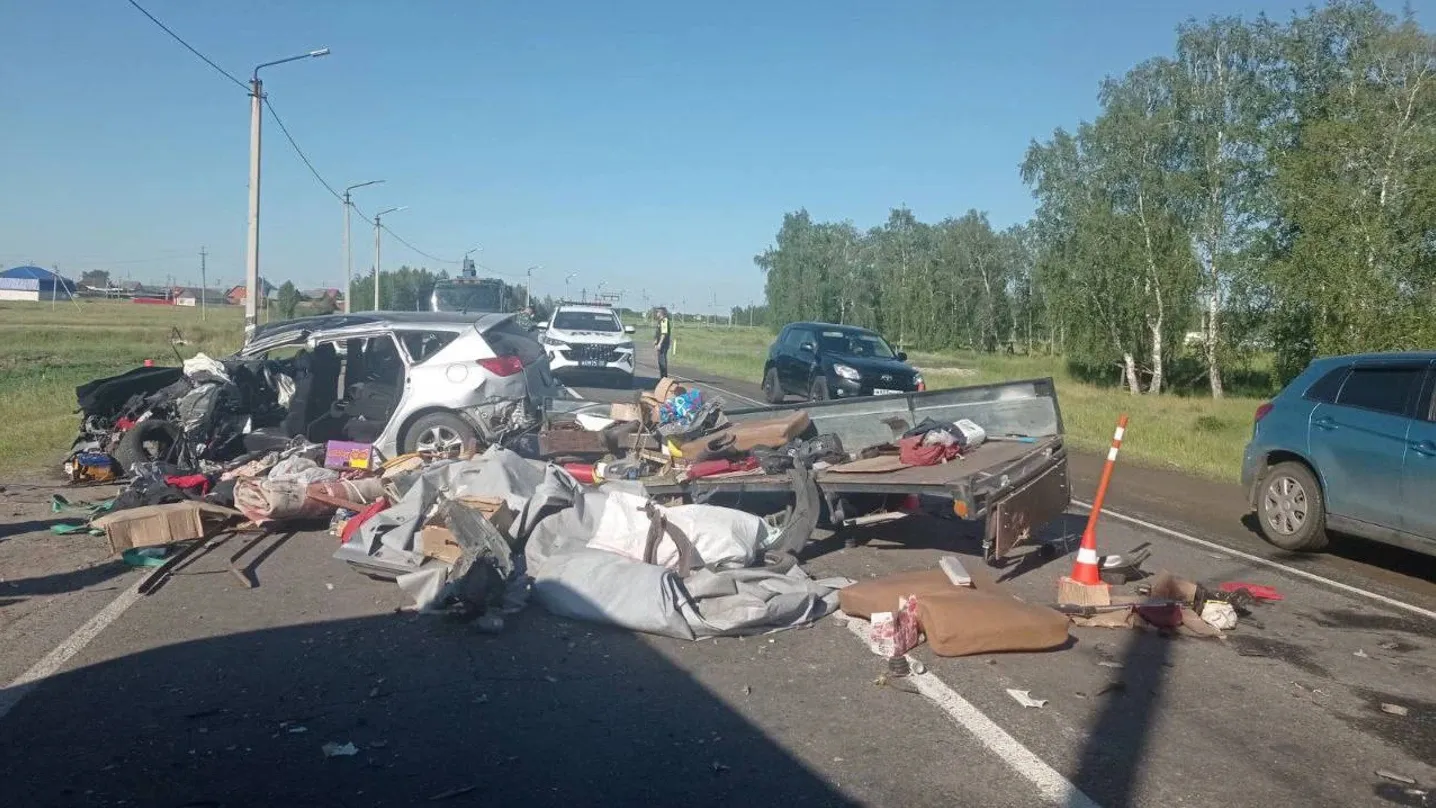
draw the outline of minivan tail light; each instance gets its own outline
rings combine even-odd
[[[478,364],[486,370],[499,377],[508,377],[523,372],[524,368],[523,360],[516,356],[499,357],[479,359]]]
[[[1274,406],[1272,402],[1267,402],[1260,405],[1255,412],[1254,423],[1258,423],[1267,415],[1271,412]]]

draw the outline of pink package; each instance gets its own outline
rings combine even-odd
[[[870,640],[873,652],[881,656],[890,658],[904,654],[914,649],[918,645],[920,634],[918,616],[918,604],[914,595],[900,597],[898,611],[876,613],[872,615]]]

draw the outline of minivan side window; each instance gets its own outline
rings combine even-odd
[[[1330,371],[1309,387],[1304,396],[1306,399],[1324,403],[1335,403],[1338,395],[1350,369],[1350,365],[1344,365]]]
[[[1355,407],[1402,416],[1407,414],[1413,396],[1424,380],[1424,370],[1416,367],[1357,367],[1351,371],[1337,398],[1338,405]]]
[[[789,333],[785,342],[784,346],[787,351],[791,353],[797,353],[804,342],[809,341],[810,335],[806,329],[800,328],[792,328]]]

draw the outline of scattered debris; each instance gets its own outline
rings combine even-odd
[[[1381,703],[1380,708],[1383,712],[1394,715],[1403,717],[1409,715],[1409,708],[1404,706],[1390,703]]]
[[[1360,658],[1367,659],[1371,659],[1370,655],[1366,653],[1363,649],[1359,649],[1353,652],[1353,656]]]
[[[1098,661],[1099,666],[1108,668],[1119,669],[1123,667],[1123,663],[1107,660]]]
[[[327,742],[321,748],[323,753],[326,758],[333,757],[345,757],[357,755],[360,750],[351,742],[347,742],[343,744],[339,744],[335,742]]]
[[[1035,699],[1031,697],[1029,691],[1014,689],[1007,689],[1007,693],[1024,708],[1042,708],[1049,702],[1044,699]]]
[[[428,797],[428,801],[433,802],[442,801],[467,794],[477,790],[477,785],[469,785],[443,791]]]
[[[1382,769],[1378,769],[1374,772],[1379,777],[1406,785],[1416,785],[1418,781],[1406,775]]]

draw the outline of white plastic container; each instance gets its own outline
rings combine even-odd
[[[962,419],[955,422],[955,426],[960,430],[964,438],[964,448],[974,448],[982,444],[986,439],[986,432],[981,426],[970,420],[966,419]]]

